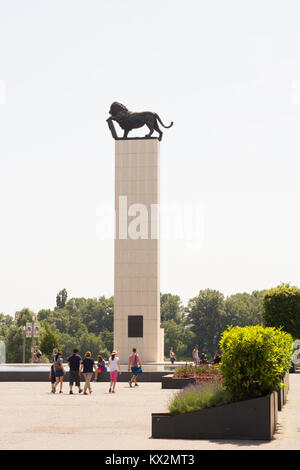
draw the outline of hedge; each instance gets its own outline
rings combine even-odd
[[[300,289],[294,286],[290,286],[289,284],[282,284],[277,287],[266,291],[263,297],[263,325],[277,328],[282,327],[283,330],[291,334],[295,340],[300,338]]]
[[[271,392],[280,389],[282,380],[285,374],[289,369],[291,363],[293,339],[291,335],[279,329],[269,327],[265,328],[261,326],[250,326],[246,327],[229,327],[222,335],[220,343],[220,347],[222,351],[222,362],[220,365],[220,371],[223,378],[223,386],[233,395],[234,399],[240,400],[252,398],[266,395]]]

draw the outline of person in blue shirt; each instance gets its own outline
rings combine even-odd
[[[56,354],[54,365],[55,363],[55,376],[56,380],[55,385],[55,391],[58,384],[60,384],[60,392],[58,393],[63,393],[62,389],[63,387],[63,379],[65,374],[65,370],[63,366],[63,362],[62,353],[60,352],[58,352],[57,356]]]
[[[87,351],[81,365],[81,370],[83,373],[85,380],[84,391],[84,395],[87,395],[87,389],[91,395],[92,391],[90,383],[92,378],[93,372],[94,371],[96,371],[96,367],[94,359],[91,356],[91,352]]]
[[[69,376],[69,387],[70,389],[69,394],[73,394],[73,390],[72,390],[74,382],[75,382],[75,384],[78,388],[78,393],[79,393],[83,392],[80,386],[80,366],[82,362],[82,359],[77,348],[75,348],[72,355],[68,358],[68,365],[70,369]]]

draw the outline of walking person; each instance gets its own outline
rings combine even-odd
[[[196,344],[194,349],[192,353],[192,355],[194,362],[196,366],[199,364],[199,354],[198,345]]]
[[[94,382],[97,382],[98,376],[100,374],[107,371],[106,365],[104,360],[102,356],[100,355],[98,355],[97,360],[98,358],[97,366],[95,372]]]
[[[60,389],[59,393],[63,393],[62,388],[63,390],[63,379],[66,372],[63,366],[63,362],[62,353],[60,352],[58,352],[55,358],[55,380],[54,393],[55,393],[57,385],[60,384]]]
[[[96,367],[94,359],[91,356],[91,352],[87,351],[83,360],[81,364],[81,373],[82,371],[85,379],[84,391],[84,395],[88,395],[87,390],[89,390],[90,395],[92,392],[91,386],[90,384],[94,369],[96,372]]]
[[[55,362],[53,362],[51,366],[49,374],[49,378],[51,381],[51,392],[54,393],[55,393],[55,384],[56,380],[55,373]]]
[[[172,364],[173,365],[176,359],[176,356],[173,350],[173,347],[170,347],[169,353],[170,357],[170,361]]]
[[[134,386],[138,386],[137,381],[137,375],[142,372],[142,364],[139,356],[137,352],[136,348],[132,348],[132,353],[129,357],[128,364],[128,373],[130,370],[130,366],[131,368],[132,375],[128,385],[130,386],[131,388],[134,383]]]
[[[72,390],[74,382],[75,382],[75,384],[78,388],[78,392],[81,394],[82,390],[80,386],[80,367],[82,360],[81,356],[78,354],[79,350],[75,348],[72,355],[68,357],[68,365],[70,370],[69,375],[69,387],[70,389],[69,394],[73,394],[73,390]]]
[[[115,389],[117,380],[118,372],[120,376],[121,375],[120,362],[118,357],[117,356],[117,351],[114,350],[111,355],[111,356],[108,361],[108,365],[110,370],[110,384],[109,393],[115,393]]]

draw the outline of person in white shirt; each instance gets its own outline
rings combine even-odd
[[[111,356],[108,361],[108,364],[110,372],[110,385],[109,392],[111,393],[115,393],[115,389],[117,380],[118,373],[121,374],[120,362],[118,357],[117,356],[117,351],[114,350],[111,355]]]

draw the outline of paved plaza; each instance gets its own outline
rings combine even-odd
[[[0,407],[0,450],[25,449],[79,449],[84,450],[93,449],[105,450],[158,449],[162,450],[239,449],[300,449],[300,373],[290,375],[290,390],[287,403],[279,415],[278,429],[272,442],[244,441],[163,440],[151,438],[151,412],[166,411],[168,402],[174,391],[161,389],[160,383],[144,383],[132,390],[127,383],[117,383],[117,394],[108,394],[108,383],[93,384],[93,394],[89,396],[79,395],[76,390],[73,396],[68,394],[68,384],[64,383],[64,394],[50,394],[50,384],[39,382],[0,382]]]

